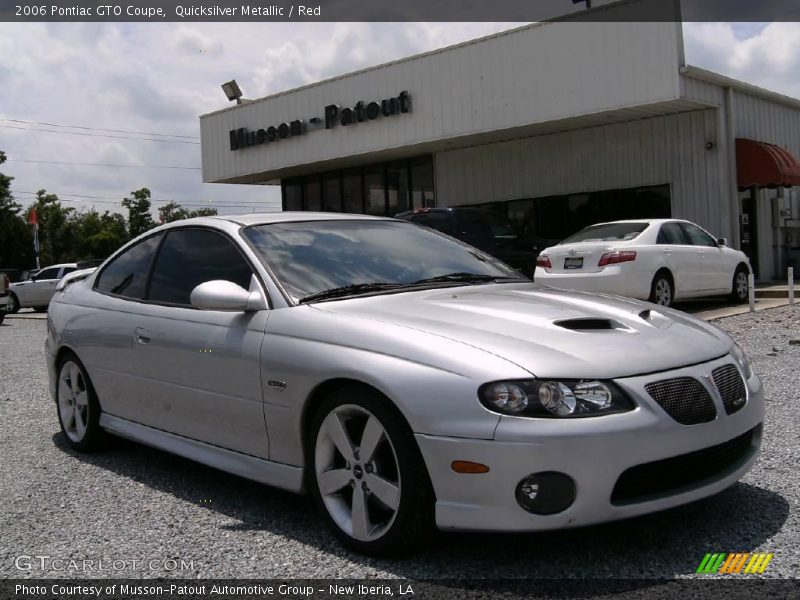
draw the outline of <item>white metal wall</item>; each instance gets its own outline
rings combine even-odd
[[[726,158],[717,146],[707,151],[706,142],[717,138],[718,116],[716,108],[534,137],[438,153],[435,157],[437,203],[443,206],[525,198],[650,185],[671,184],[672,216],[694,221],[720,236],[731,237],[731,221],[724,183],[728,170]]]
[[[201,117],[203,180],[209,183],[258,173],[268,177],[281,169],[415,145],[504,130],[571,117],[673,100],[680,97],[678,63],[681,50],[678,30],[673,23],[582,23],[556,22],[525,27],[314,84]],[[352,106],[357,100],[371,101],[395,96],[404,89],[411,93],[412,113],[347,126],[315,130],[294,138],[230,152],[229,131],[243,126],[251,130],[301,118],[322,117],[325,105]]]

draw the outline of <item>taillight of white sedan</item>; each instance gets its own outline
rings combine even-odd
[[[748,258],[744,253],[728,247],[724,238],[716,239],[695,223],[674,219],[640,219],[597,224],[587,227],[557,245],[543,251],[537,259],[535,281],[551,286],[565,289],[614,294],[647,300],[668,307],[676,300],[707,296],[728,295],[733,300],[744,303],[748,297],[748,276],[751,270]]]

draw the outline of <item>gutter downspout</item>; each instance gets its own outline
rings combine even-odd
[[[732,243],[734,248],[740,249],[740,226],[737,175],[734,109],[734,104],[733,91],[732,87],[728,86],[724,88],[725,92],[724,104],[727,153],[728,166],[729,210]]]

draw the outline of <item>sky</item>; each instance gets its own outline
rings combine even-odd
[[[511,23],[293,23],[287,24],[161,23],[50,23],[4,24],[0,24],[0,147],[10,159],[0,169],[15,178],[12,188],[19,203],[29,205],[35,191],[43,188],[58,194],[67,206],[122,211],[119,200],[141,186],[151,189],[155,209],[171,199],[187,207],[217,206],[221,213],[262,211],[281,197],[277,187],[209,184],[201,183],[198,116],[229,105],[219,85],[235,77],[246,97],[255,98],[358,69],[514,27]],[[684,23],[684,40],[688,63],[800,98],[800,23],[744,24],[714,23]],[[123,167],[57,163],[91,163],[95,165],[130,165]]]

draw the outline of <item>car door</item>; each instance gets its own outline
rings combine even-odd
[[[666,222],[661,225],[656,241],[657,249],[662,255],[665,263],[672,273],[676,289],[676,295],[680,296],[695,293],[696,285],[694,272],[695,268],[693,264],[697,257],[696,250],[691,244],[689,238],[678,222]]]
[[[128,247],[106,264],[95,277],[90,301],[91,309],[89,322],[75,322],[74,330],[80,338],[80,351],[84,364],[88,369],[104,413],[149,425],[155,424],[157,415],[148,412],[139,401],[139,378],[133,369],[133,337],[142,300],[145,294],[149,269],[163,234],[156,233]]]
[[[695,249],[697,259],[693,264],[696,289],[702,292],[718,292],[725,288],[730,289],[732,275],[725,263],[725,259],[722,250],[712,236],[694,224],[682,221],[681,225]]]
[[[48,304],[54,292],[60,277],[61,267],[50,267],[44,269],[35,275],[30,282],[25,282],[25,298],[24,302],[26,306],[43,306]]]
[[[260,351],[269,311],[236,312],[197,309],[191,306],[190,294],[197,285],[210,280],[229,280],[247,289],[259,284],[247,259],[232,240],[219,231],[194,227],[184,227],[168,230],[154,261],[146,299],[142,305],[133,336],[133,354],[134,368],[139,378],[140,403],[144,410],[156,417],[158,429],[250,455],[267,458],[268,452],[260,372]]]

